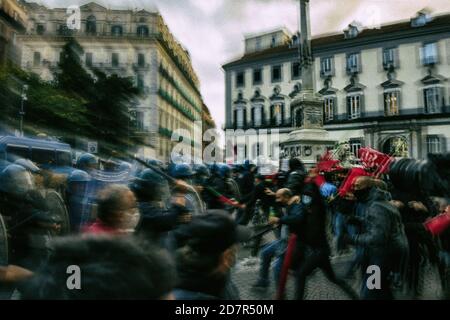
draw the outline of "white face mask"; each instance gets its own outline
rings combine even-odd
[[[312,197],[311,197],[307,195],[302,195],[302,203],[306,205],[310,205],[312,202]]]
[[[140,212],[138,208],[128,210],[125,214],[123,221],[123,224],[120,229],[124,231],[126,233],[133,233],[138,225],[140,220]]]

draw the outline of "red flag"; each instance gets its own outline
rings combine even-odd
[[[435,217],[431,218],[424,222],[424,227],[431,233],[435,236],[440,234],[445,231],[449,226],[450,228],[450,214],[445,213],[438,215]]]
[[[350,192],[354,181],[357,177],[362,176],[369,176],[370,174],[364,168],[360,168],[356,167],[351,169],[350,170],[340,189],[339,190],[339,195],[342,197],[346,195],[346,193]]]
[[[284,293],[287,280],[288,273],[291,266],[293,256],[296,245],[297,235],[295,234],[291,234],[289,238],[287,247],[280,276],[279,284],[277,292],[277,296],[276,299],[278,300],[282,300],[284,296]]]
[[[361,148],[358,153],[358,155],[363,164],[366,169],[370,169],[377,176],[387,172],[389,165],[393,160],[394,158],[386,154],[380,152],[376,150],[369,148]]]

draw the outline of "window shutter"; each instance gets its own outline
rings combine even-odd
[[[264,105],[261,108],[261,126],[265,126],[266,122],[265,116],[265,112]]]
[[[331,73],[330,71],[331,76],[335,76],[335,66],[334,57],[331,57],[330,59],[331,69]]]
[[[235,130],[237,127],[237,111],[235,108],[234,113],[234,126],[233,126]]]
[[[440,136],[439,138],[440,148],[440,152],[442,153],[446,153],[447,151],[447,144],[446,137],[444,136]]]
[[[334,97],[332,99],[332,112],[331,112],[333,120],[336,120],[337,114],[337,99],[338,98]]]
[[[438,64],[440,63],[440,56],[439,43],[437,42],[435,42],[434,47],[435,45],[435,50],[436,58],[435,60],[437,65]]]
[[[400,65],[399,48],[395,48],[393,49],[394,51],[394,67],[399,69]]]
[[[428,108],[427,93],[427,89],[425,89],[424,88],[423,93],[424,109],[425,113],[428,113]]]
[[[245,107],[243,110],[243,126],[246,127],[247,125],[247,111]]]
[[[282,104],[281,105],[281,124],[282,126],[285,122],[284,116],[285,114],[285,107],[284,103]]]
[[[365,115],[364,116],[365,110],[365,103],[364,94],[361,94],[360,97],[360,117],[364,117]]]
[[[273,118],[274,120],[274,105],[271,105],[270,108],[270,125],[273,125],[274,123]]]
[[[255,125],[255,107],[252,107],[251,110],[251,122],[254,127]]]
[[[347,118],[350,119],[351,119],[351,97],[348,96],[346,99],[347,109]]]
[[[356,55],[357,59],[357,70],[358,72],[362,72],[362,67],[361,54],[358,54]]]

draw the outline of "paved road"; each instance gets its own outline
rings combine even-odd
[[[250,257],[249,249],[242,249],[240,255],[233,278],[240,291],[241,299],[262,300],[272,300],[275,296],[275,289],[272,282],[271,286],[265,291],[258,290],[256,291],[252,289],[252,285],[256,282],[259,268],[259,259]],[[327,280],[321,270],[316,270],[307,280],[305,295],[306,300],[349,300],[350,298],[339,288]],[[421,279],[421,294],[419,299],[430,300],[439,300],[442,294],[442,290],[437,269],[427,265],[424,268]],[[338,276],[342,276],[352,255],[348,254],[332,259],[332,264],[335,271]],[[287,290],[287,299],[294,299],[294,282],[291,276],[288,281]],[[360,277],[357,277],[349,281],[356,292],[359,292]],[[396,299],[410,299],[413,298],[401,292],[394,292]]]

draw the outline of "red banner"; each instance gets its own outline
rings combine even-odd
[[[358,155],[365,168],[371,170],[375,177],[379,177],[380,174],[384,174],[388,171],[389,165],[394,159],[394,158],[390,156],[373,149],[369,148],[361,148],[358,153]]]
[[[367,176],[371,175],[363,168],[360,168],[356,167],[350,170],[340,189],[339,190],[339,195],[342,197],[346,195],[347,193],[351,191],[353,183],[356,178],[360,176]]]

